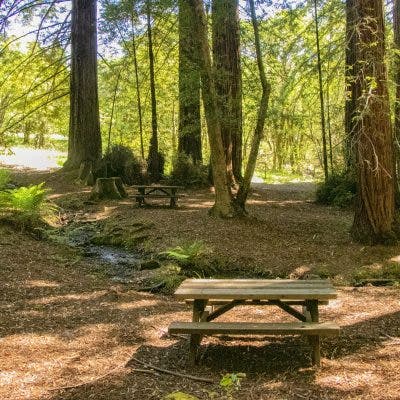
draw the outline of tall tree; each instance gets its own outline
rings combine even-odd
[[[400,0],[395,0],[393,8],[393,19],[394,47],[395,51],[394,56],[394,72],[395,92],[394,123],[394,130],[396,169],[396,175],[398,180],[400,172]],[[397,179],[396,186],[396,190],[397,196],[400,191],[399,183]]]
[[[178,151],[187,154],[192,158],[194,162],[202,162],[201,128],[200,105],[200,71],[198,67],[198,56],[197,41],[193,36],[192,30],[194,17],[193,10],[190,6],[187,0],[179,0],[179,102],[179,130]]]
[[[204,9],[203,0],[188,0],[194,12],[193,36],[196,37],[199,43],[199,65],[201,73],[202,87],[202,93],[206,119],[210,148],[211,163],[215,193],[215,202],[210,212],[212,215],[220,217],[227,218],[234,216],[234,211],[231,193],[228,184],[228,180],[226,172],[226,164],[224,148],[221,133],[220,116],[214,80],[210,49],[208,39],[207,21]]]
[[[136,98],[137,104],[138,119],[139,123],[140,146],[141,156],[143,159],[145,158],[144,151],[143,128],[142,113],[141,99],[140,88],[138,68],[137,54],[136,37],[134,23],[133,9],[132,11],[131,17],[132,39],[132,51],[134,67],[135,75]]]
[[[68,152],[68,156],[65,167],[69,169],[81,168],[79,179],[85,180],[90,173],[91,169],[96,167],[101,158],[102,152],[99,111],[97,69],[97,5],[96,0],[72,0],[71,32],[71,61],[70,84],[70,118]]]
[[[317,64],[318,76],[319,88],[320,110],[321,131],[322,135],[322,155],[324,174],[325,180],[329,179],[328,178],[328,159],[327,146],[326,129],[325,118],[324,95],[323,91],[322,68],[321,54],[320,47],[319,26],[318,17],[317,0],[314,0],[314,11],[315,31],[317,54]]]
[[[148,169],[151,179],[155,182],[159,181],[161,176],[160,165],[160,161],[158,147],[157,101],[156,97],[154,63],[154,57],[152,33],[151,18],[151,0],[147,0],[146,3],[147,28],[148,44],[149,68],[151,100],[151,121],[152,131],[149,150],[148,161]]]
[[[262,55],[258,22],[256,16],[254,0],[248,0],[254,34],[257,64],[262,90],[262,94],[259,106],[254,134],[251,145],[250,153],[248,159],[243,180],[240,185],[235,201],[237,212],[241,213],[245,213],[245,205],[251,186],[251,182],[255,169],[261,141],[264,135],[264,128],[268,107],[269,100],[271,89],[270,83],[267,80]]]
[[[238,0],[212,0],[212,28],[213,56],[215,72],[215,84],[218,97],[218,102],[221,115],[221,129],[225,152],[228,178],[233,184],[237,180],[241,181],[242,155],[242,104],[240,46],[240,32],[238,8]]]
[[[355,81],[354,74],[356,50],[355,9],[354,0],[346,0],[346,27],[345,60],[345,80],[346,90],[345,113],[345,145],[344,149],[345,161],[345,166],[347,171],[352,171],[354,168],[355,157],[354,146],[354,140],[356,104]]]
[[[387,84],[387,74],[385,62],[385,44],[383,6],[382,0],[355,0],[355,7],[357,11],[356,28],[357,35],[356,42],[355,88],[357,97],[357,109],[355,133],[358,194],[353,225],[351,231],[353,238],[358,241],[370,244],[392,242],[395,238],[396,223],[395,216],[394,185],[394,153]]]

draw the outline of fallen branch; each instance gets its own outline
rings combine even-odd
[[[179,372],[169,370],[157,367],[142,361],[134,357],[130,359],[146,367],[154,370],[160,372],[180,377],[186,378],[197,381],[209,383],[214,383],[214,381],[210,379],[206,378],[199,377],[191,375],[179,373]]]

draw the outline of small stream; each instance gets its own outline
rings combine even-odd
[[[107,245],[101,245],[93,244],[92,240],[96,234],[98,227],[95,223],[84,223],[82,224],[72,224],[58,231],[57,236],[58,240],[72,247],[77,248],[82,251],[82,255],[99,263],[104,269],[104,273],[116,282],[123,283],[133,283],[143,279],[144,275],[146,275],[146,271],[142,270],[142,266],[146,260],[143,255],[123,248]]]

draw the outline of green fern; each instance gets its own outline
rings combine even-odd
[[[23,226],[31,225],[32,226],[43,223],[45,218],[55,215],[56,206],[50,203],[47,199],[48,190],[44,188],[44,183],[37,185],[32,185],[28,187],[22,187],[15,189],[7,190],[0,192],[0,215],[8,217],[12,216],[10,219]]]
[[[192,243],[185,245],[175,247],[171,249],[166,250],[165,252],[161,253],[166,255],[170,258],[182,263],[191,263],[202,255],[205,251],[205,244],[201,241],[196,241]]]

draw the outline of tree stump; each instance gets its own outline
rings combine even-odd
[[[120,177],[112,177],[110,178],[98,178],[94,187],[91,193],[90,200],[115,199],[120,199],[128,196],[123,185],[122,181]]]

